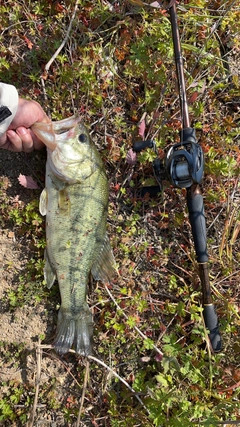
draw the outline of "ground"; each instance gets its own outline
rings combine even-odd
[[[212,291],[220,322],[224,348],[219,355],[211,354],[200,311],[201,292],[184,192],[164,183],[164,195],[154,199],[140,196],[141,186],[155,183],[151,165],[154,155],[150,150],[140,155],[136,164],[129,162],[130,150],[135,138],[141,139],[143,128],[139,124],[144,112],[147,118],[145,135],[156,138],[160,158],[177,137],[180,126],[177,89],[173,58],[165,41],[171,35],[166,11],[161,16],[156,9],[141,9],[141,1],[134,0],[130,2],[80,2],[76,20],[67,43],[47,76],[44,67],[65,36],[73,15],[75,2],[7,2],[3,7],[1,64],[4,70],[1,79],[8,82],[16,81],[20,95],[40,101],[56,120],[71,115],[73,105],[90,127],[92,137],[102,155],[106,167],[110,188],[108,230],[120,275],[107,290],[102,283],[91,283],[89,299],[95,318],[94,355],[100,361],[90,360],[89,382],[84,390],[84,380],[89,362],[71,353],[61,357],[50,348],[54,336],[60,300],[57,283],[48,291],[43,279],[44,222],[38,211],[38,201],[44,182],[46,155],[44,150],[28,154],[0,151],[0,309],[1,321],[0,344],[0,426],[130,426],[172,426],[205,423],[213,426],[228,420],[239,421],[240,356],[239,337],[240,328],[239,235],[239,157],[239,29],[235,27],[240,14],[235,2],[185,2],[179,8],[184,23],[181,27],[184,55],[186,62],[190,118],[197,131],[197,137],[204,150],[206,163],[202,188],[205,205]],[[39,189],[23,188],[18,181],[19,174],[32,176]],[[37,383],[39,387],[36,411],[32,419]],[[77,422],[82,395],[84,397],[81,420]],[[44,85],[40,83],[40,76],[44,77]],[[130,390],[121,380],[127,381]]]

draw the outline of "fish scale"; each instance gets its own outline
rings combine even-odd
[[[97,150],[90,138],[86,128],[77,117],[50,124],[36,123],[32,128],[34,132],[48,147],[48,153],[46,169],[46,185],[40,199],[40,212],[46,216],[46,242],[44,275],[49,289],[57,278],[61,297],[61,305],[58,315],[58,322],[54,345],[58,352],[65,353],[73,346],[78,354],[87,356],[92,350],[92,340],[93,324],[92,315],[86,300],[87,290],[90,272],[96,280],[109,282],[116,270],[115,262],[106,232],[108,201],[108,183],[103,163]]]

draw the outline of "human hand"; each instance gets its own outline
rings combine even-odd
[[[29,152],[35,149],[40,149],[44,147],[44,145],[30,129],[32,125],[36,122],[49,122],[50,120],[45,113],[39,103],[36,102],[36,101],[19,98],[18,108],[15,116],[8,129],[5,134],[0,137],[0,148],[8,149],[8,150],[16,152],[22,152],[20,151]]]

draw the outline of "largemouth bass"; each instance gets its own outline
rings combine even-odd
[[[86,300],[87,290],[90,272],[94,279],[109,282],[115,271],[115,263],[106,230],[108,203],[108,183],[103,163],[99,154],[80,118],[73,117],[58,122],[44,123],[35,123],[32,127],[33,132],[47,145],[47,156],[45,186],[40,198],[40,211],[42,215],[46,215],[46,242],[44,275],[48,288],[52,286],[55,280],[58,280],[61,298],[61,305],[58,315],[58,321],[54,345],[55,349],[60,353],[67,353],[72,346],[79,355],[90,355],[92,348],[93,319]]]

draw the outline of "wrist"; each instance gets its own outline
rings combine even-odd
[[[0,107],[7,107],[6,109],[2,110],[3,114],[2,115],[2,120],[0,123],[0,136],[1,136],[6,132],[8,128],[15,116],[18,108],[18,93],[16,88],[12,85],[7,84],[3,83],[0,83]]]

